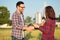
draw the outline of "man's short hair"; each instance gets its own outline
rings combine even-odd
[[[20,6],[20,4],[24,4],[24,2],[20,1],[19,0],[16,4],[16,8],[18,6]]]

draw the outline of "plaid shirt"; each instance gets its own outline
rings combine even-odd
[[[17,11],[12,15],[12,36],[16,37],[16,38],[21,40],[23,37],[23,31],[22,33],[23,30],[22,29],[24,25],[23,26],[24,23],[21,18],[21,17]],[[23,17],[22,17],[23,19],[25,18]]]
[[[54,36],[55,24],[55,20],[47,19],[43,26],[40,26],[39,30],[42,31],[42,40],[54,40]]]

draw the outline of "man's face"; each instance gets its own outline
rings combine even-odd
[[[20,12],[23,12],[25,7],[25,5],[24,4],[20,4],[20,6],[18,8]]]

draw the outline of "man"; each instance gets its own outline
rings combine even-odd
[[[24,31],[22,30],[24,25],[24,18],[23,11],[25,7],[24,2],[20,1],[19,0],[16,4],[16,11],[13,13],[12,18],[12,40],[23,40],[24,38]]]

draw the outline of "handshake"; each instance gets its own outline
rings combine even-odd
[[[23,31],[24,30],[31,32],[35,29],[39,29],[39,24],[28,24],[30,25],[26,25],[23,27]]]

